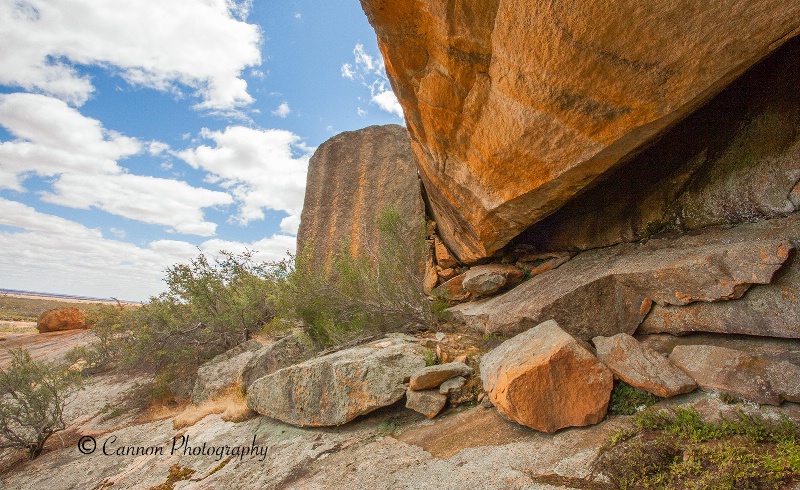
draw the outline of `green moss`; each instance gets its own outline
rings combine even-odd
[[[609,405],[609,412],[615,415],[633,415],[644,408],[649,407],[657,403],[662,398],[634,387],[620,380],[616,382],[611,395],[611,399]]]
[[[800,477],[800,430],[796,423],[784,417],[777,421],[740,411],[734,419],[723,418],[715,422],[704,422],[697,410],[679,408],[674,410],[645,410],[634,416],[631,425],[614,434],[600,449],[592,470],[592,479],[608,481],[613,488],[651,488],[726,489],[750,488],[777,489]]]

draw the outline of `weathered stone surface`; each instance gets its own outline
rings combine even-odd
[[[505,415],[516,422],[534,429],[550,433],[565,427],[591,425],[599,422],[605,417],[613,383],[613,376],[610,370],[574,338],[560,328],[555,321],[550,320],[514,337],[483,356],[480,366],[480,370],[484,388],[493,404]]]
[[[521,281],[524,277],[524,272],[513,265],[499,264],[489,264],[472,267],[467,271],[462,284],[464,289],[478,296],[487,295],[491,294],[508,285],[512,285]]]
[[[455,277],[436,287],[433,291],[433,295],[448,301],[463,301],[469,297],[469,292],[464,289],[463,285],[463,281],[466,275],[466,272]]]
[[[439,387],[439,392],[444,395],[449,395],[458,396],[461,392],[462,388],[466,382],[466,378],[462,376],[456,376],[456,377],[449,379],[441,384]]]
[[[683,232],[721,224],[733,224],[780,217],[799,209],[796,190],[800,173],[800,99],[795,94],[800,82],[800,37],[796,37],[738,79],[706,105],[672,129],[660,140],[629,162],[620,166],[604,180],[522,234],[517,241],[535,246],[539,250],[588,249],[647,238],[663,231]]]
[[[739,300],[713,303],[694,303],[683,306],[655,306],[637,330],[639,334],[665,333],[682,334],[693,332],[708,332],[790,338],[800,338],[800,324],[797,320],[800,316],[800,262],[795,255],[787,265],[776,274],[776,279],[770,284],[754,285]]]
[[[401,399],[405,393],[404,381],[425,365],[422,346],[402,340],[390,338],[312,359],[303,363],[290,366],[263,377],[252,384],[247,394],[248,406],[257,412],[293,425],[304,427],[340,425],[378,408],[389,405]]]
[[[71,307],[56,308],[45,311],[39,317],[37,323],[37,330],[42,333],[88,328],[84,312],[77,308]]]
[[[573,254],[562,252],[560,253],[534,254],[527,254],[520,257],[516,263],[517,267],[528,272],[531,277],[557,268],[571,259]]]
[[[724,392],[751,401],[762,404],[779,405],[783,400],[800,401],[800,366],[785,361],[775,362],[752,356],[746,352],[722,347],[699,345],[678,345],[668,359],[688,374],[704,389]]]
[[[244,367],[241,377],[244,387],[248,388],[258,379],[285,367],[305,361],[314,355],[315,351],[308,337],[299,332],[295,332],[271,344],[264,346],[257,350]]]
[[[248,363],[259,349],[264,346],[256,340],[249,340],[215,357],[210,361],[200,366],[191,396],[193,404],[199,404],[222,394],[234,386],[242,383],[243,372]]]
[[[572,335],[586,341],[598,335],[610,336],[623,332],[632,334],[645,317],[653,303],[679,305],[700,301],[712,301],[740,297],[751,284],[769,283],[774,273],[786,261],[793,246],[785,237],[800,237],[798,216],[782,220],[742,225],[733,229],[712,229],[700,234],[676,238],[655,239],[639,244],[626,244],[582,253],[557,269],[536,276],[510,291],[495,297],[449,308],[455,318],[480,331],[491,333],[515,334],[548,319],[555,319]]]
[[[327,267],[332,256],[346,244],[354,254],[365,254],[367,246],[373,246],[377,232],[376,220],[384,209],[390,206],[397,210],[410,228],[424,225],[424,209],[414,155],[411,150],[406,128],[396,125],[368,127],[357,131],[341,133],[320,145],[310,160],[305,198],[297,240],[297,253],[310,253],[312,267]],[[409,242],[409,261],[419,264],[420,276],[424,265],[424,256],[413,256],[420,247]],[[408,240],[416,240],[417,236],[410,232]]]
[[[437,387],[447,380],[456,376],[471,376],[474,370],[462,362],[453,362],[450,363],[428,366],[413,373],[410,379],[409,386],[411,390],[424,390]]]
[[[440,267],[447,268],[455,267],[457,264],[456,260],[454,259],[449,251],[442,241],[438,237],[434,239],[435,250],[435,254],[437,263]]]
[[[427,244],[426,245],[425,274],[423,278],[423,292],[426,294],[430,294],[436,286],[439,280],[439,276],[437,270],[434,260],[433,251],[431,250],[432,246]]]
[[[415,0],[400,2],[362,0],[362,5],[377,34],[391,84],[402,106],[440,235],[460,260],[469,263],[492,254],[532,223],[549,214],[689,114],[750,67],[800,31],[800,5],[791,0],[731,1],[700,4],[688,1],[645,5],[627,0],[602,1],[532,2],[520,0],[465,1],[454,4]]]
[[[447,396],[440,393],[438,390],[432,389],[417,391],[410,389],[406,390],[406,407],[424,415],[429,418],[435,418],[445,405],[447,400]]]
[[[693,391],[697,386],[693,379],[689,377],[682,371],[671,364],[667,359],[651,349],[641,344],[633,337],[623,332],[612,337],[596,337],[592,340],[596,348],[596,355],[613,373],[630,385],[647,391],[663,398],[667,398]]]

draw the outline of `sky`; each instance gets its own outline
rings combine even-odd
[[[254,250],[257,261],[279,260],[294,250],[310,156],[321,143],[339,133],[377,124],[403,124],[402,111],[388,83],[374,34],[357,0],[135,0],[0,0],[0,288],[145,302],[165,289],[164,271],[173,264],[186,263],[201,253],[214,257],[222,250],[237,253]]]

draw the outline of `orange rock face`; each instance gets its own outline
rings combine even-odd
[[[40,316],[37,323],[37,330],[41,333],[68,330],[88,328],[84,313],[79,309],[72,307],[58,308],[45,311]]]
[[[362,0],[362,5],[377,34],[389,78],[403,108],[422,177],[442,239],[462,262],[472,263],[497,251],[522,231],[568,202],[571,198],[700,106],[747,69],[800,31],[800,3],[790,0],[696,2],[688,0],[644,4],[633,0],[577,1],[502,0],[446,2],[427,0]]]
[[[600,422],[605,416],[613,385],[613,376],[610,370],[574,338],[561,329],[555,321],[549,320],[505,342],[482,358],[480,369],[483,384],[492,402],[501,413],[520,424],[545,432],[551,433],[565,427],[590,425]]]

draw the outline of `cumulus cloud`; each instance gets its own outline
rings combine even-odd
[[[239,204],[239,211],[235,218],[242,225],[265,218],[264,210],[274,210],[283,211],[298,221],[303,204],[308,163],[313,149],[306,146],[298,135],[285,130],[271,129],[255,129],[239,126],[231,126],[222,131],[202,130],[200,136],[215,143],[214,147],[205,145],[174,153],[194,168],[202,169],[210,173],[207,180],[228,190]],[[293,221],[289,220],[283,230],[289,230]]]
[[[278,117],[285,118],[291,113],[291,108],[290,108],[288,103],[287,102],[283,102],[276,110],[272,111],[272,114]]]
[[[374,56],[365,51],[363,44],[357,43],[353,49],[354,63],[344,63],[341,67],[341,76],[360,83],[370,91],[370,102],[381,109],[402,119],[403,115],[402,108],[391,88],[385,70],[385,64],[380,54]],[[360,106],[357,113],[362,117],[367,114]]]
[[[197,246],[181,240],[156,240],[144,247],[104,237],[100,231],[63,218],[42,213],[20,202],[0,198],[0,225],[12,228],[0,231],[0,268],[3,272],[4,287],[25,290],[41,291],[43,282],[47,284],[47,292],[104,297],[116,297],[120,299],[140,301],[159,293],[164,289],[163,279],[166,268],[178,263],[186,263],[201,252],[213,257],[223,250],[238,253],[248,250],[257,252],[254,257],[260,261],[280,260],[295,249],[295,237],[279,235],[248,243],[210,239]]]
[[[96,208],[117,215],[148,223],[167,226],[173,231],[208,236],[214,235],[216,224],[205,220],[202,208],[232,204],[234,199],[227,193],[194,187],[182,181],[129,174],[126,169],[118,165],[118,161],[145,151],[145,146],[140,141],[103,128],[99,121],[84,116],[63,101],[44,95],[15,93],[0,96],[0,123],[15,139],[0,143],[0,188],[24,191],[23,182],[30,175],[52,178],[52,192],[43,193],[42,198],[51,203],[82,209]]]
[[[245,81],[240,76],[243,69],[261,64],[260,50],[261,34],[259,27],[245,22],[252,2],[231,0],[139,0],[132,2],[99,2],[92,0],[19,0],[0,2],[0,78],[0,84],[14,86],[51,95],[75,105],[81,105],[90,97],[94,89],[90,79],[75,68],[79,65],[95,65],[110,68],[132,85],[177,92],[187,88],[200,98],[197,108],[218,111],[232,110],[253,103]]]

